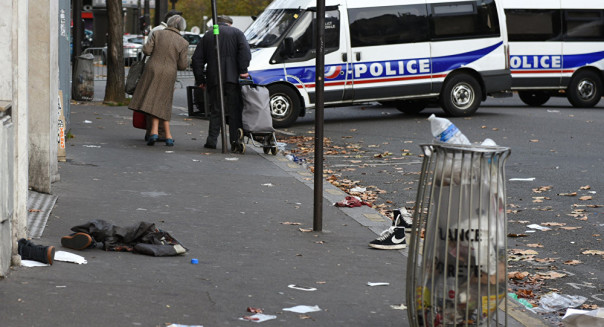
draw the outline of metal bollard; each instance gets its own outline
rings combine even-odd
[[[406,282],[408,313],[411,326],[489,326],[507,325],[507,315],[500,313],[497,309],[502,300],[506,299],[507,283],[507,226],[505,204],[505,178],[504,165],[511,151],[507,147],[491,146],[432,144],[421,145],[424,157],[413,218],[413,225],[410,240]],[[507,299],[504,304],[507,313]]]

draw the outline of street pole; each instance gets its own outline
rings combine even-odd
[[[76,58],[81,55],[82,50],[81,46],[83,31],[82,16],[81,18],[82,12],[82,0],[73,0],[73,9],[72,16],[73,26],[72,33],[73,51],[72,58]]]
[[[325,0],[317,0],[316,25],[317,44],[316,45],[316,57],[315,90],[316,94],[315,113],[315,143],[314,190],[313,231],[322,231],[322,217],[323,195],[323,149],[324,127],[324,56],[325,52],[324,45],[325,15]]]
[[[213,27],[213,31],[215,43],[215,49],[217,60],[218,87],[218,96],[219,100],[217,104],[221,105],[220,106],[221,119],[221,123],[222,149],[222,153],[227,153],[228,145],[226,134],[226,120],[224,107],[223,88],[222,80],[221,61],[219,41],[219,26],[217,23],[217,15],[216,0],[212,0],[211,4],[212,6]]]

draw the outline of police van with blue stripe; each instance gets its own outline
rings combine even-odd
[[[574,107],[593,107],[599,102],[603,94],[604,44],[604,0],[552,0],[542,1],[506,0],[503,4],[507,18],[507,22],[513,90],[517,90],[521,100],[530,106],[540,106],[547,102],[551,96],[565,96]]]
[[[394,106],[404,113],[418,113],[431,102],[439,102],[444,111],[451,116],[468,116],[473,114],[487,95],[503,94],[511,88],[511,81],[507,49],[507,37],[504,12],[497,0],[383,0],[370,2],[365,0],[327,0],[325,18],[325,44],[324,99],[326,107],[374,101]],[[244,33],[252,50],[252,59],[249,70],[255,83],[268,86],[271,97],[270,101],[274,127],[290,126],[315,103],[315,47],[316,0],[274,0]]]

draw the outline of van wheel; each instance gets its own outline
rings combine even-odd
[[[296,120],[300,114],[301,106],[299,98],[295,92],[289,87],[280,84],[269,86],[268,88],[270,96],[270,108],[273,121],[273,126],[279,128],[291,126]]]
[[[423,110],[426,108],[427,104],[425,101],[397,101],[396,106],[397,110],[406,114],[413,115],[418,114]]]
[[[544,104],[550,99],[550,95],[545,92],[539,91],[519,91],[518,93],[521,100],[521,101],[530,106],[536,106],[534,107],[540,106]]]
[[[595,106],[599,102],[602,95],[602,81],[599,75],[591,71],[584,71],[576,74],[571,81],[567,90],[567,96],[569,101],[573,106],[578,107],[586,108]]]
[[[476,112],[480,104],[482,97],[482,92],[478,83],[475,78],[467,74],[460,73],[447,80],[441,92],[440,99],[440,104],[443,110],[449,115],[458,117],[463,116],[469,116]]]

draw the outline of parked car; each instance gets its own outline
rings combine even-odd
[[[142,58],[142,48],[144,40],[144,37],[140,35],[123,35],[123,53],[124,61],[126,66],[130,66],[134,62]],[[107,45],[101,49],[103,49],[102,64],[107,64]]]

